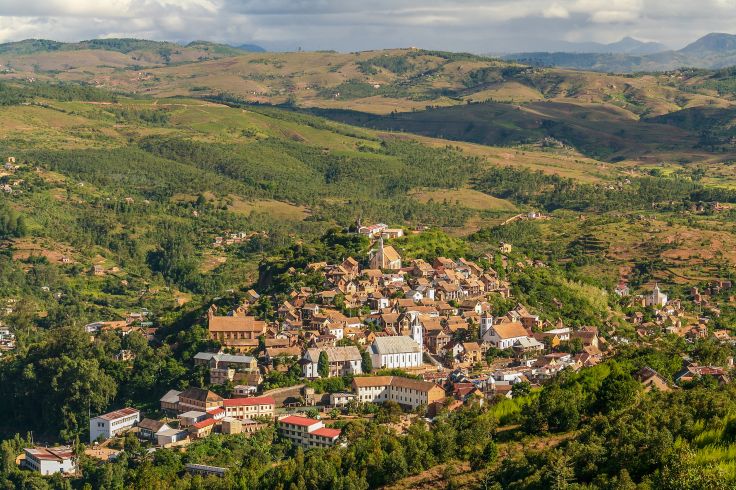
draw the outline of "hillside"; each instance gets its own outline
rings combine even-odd
[[[676,51],[655,48],[663,46],[652,45],[646,47],[650,49],[636,50],[641,44],[633,44],[630,50],[622,49],[609,44],[610,49],[590,49],[585,51],[561,50],[554,52],[513,53],[502,57],[507,60],[527,63],[543,66],[556,66],[574,69],[621,73],[663,71],[675,70],[685,67],[707,69],[719,69],[736,64],[736,35],[717,33],[711,33]],[[632,45],[624,41],[623,46]]]

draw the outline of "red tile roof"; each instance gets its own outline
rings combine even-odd
[[[323,427],[315,430],[310,433],[322,437],[332,438],[339,437],[342,430]]]
[[[296,416],[292,415],[293,416],[288,416],[279,420],[280,423],[283,423],[295,425],[307,427],[320,422],[319,420],[309,418],[300,416]]]
[[[215,424],[217,422],[212,418],[208,418],[196,423],[191,426],[196,429],[201,429]]]
[[[241,398],[225,399],[223,403],[224,403],[224,407],[251,406],[256,405],[275,405],[275,399],[272,397],[267,396],[263,397],[249,397]]]

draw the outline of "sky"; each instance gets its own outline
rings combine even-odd
[[[657,41],[677,50],[708,32],[736,32],[736,0],[348,0],[0,0],[0,42],[39,38],[67,41],[109,37],[128,37],[176,41],[204,40],[234,44],[255,43],[272,50],[327,50],[350,51],[414,46],[429,49],[492,53],[564,49],[567,42],[614,42],[628,35],[644,41]]]

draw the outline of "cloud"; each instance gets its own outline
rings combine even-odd
[[[544,10],[543,15],[545,18],[549,18],[551,19],[555,18],[564,19],[569,18],[570,14],[568,10],[564,7],[557,3],[553,3],[551,6]]]
[[[183,41],[201,39],[230,43],[259,42],[273,49],[322,49],[355,50],[414,45],[430,48],[479,52],[548,49],[565,40],[611,42],[628,35],[665,42],[676,48],[708,32],[732,30],[736,16],[736,0],[489,0],[151,0],[0,0],[0,42],[33,37],[68,41],[101,37],[121,36]]]

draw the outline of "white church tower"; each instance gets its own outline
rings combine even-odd
[[[482,313],[480,317],[480,338],[482,341],[487,332],[490,331],[494,321],[493,316],[487,311]]]
[[[423,345],[423,324],[415,318],[413,322],[412,320],[410,337],[419,345],[422,351],[424,350]]]

